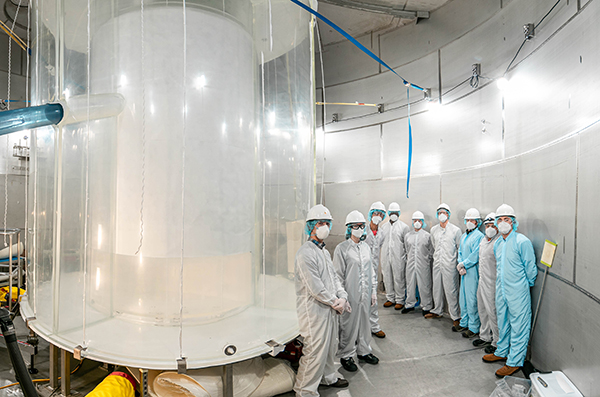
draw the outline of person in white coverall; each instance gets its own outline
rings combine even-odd
[[[371,256],[374,269],[376,275],[379,275],[380,253],[385,235],[385,231],[380,229],[379,225],[384,219],[386,215],[386,210],[385,205],[381,202],[376,202],[371,205],[368,216],[367,235],[366,242],[371,249]],[[371,307],[370,314],[371,333],[379,338],[385,338],[386,335],[379,325],[378,306],[376,304]]]
[[[460,320],[459,301],[459,274],[456,267],[457,265],[458,250],[462,233],[460,228],[449,222],[451,215],[450,207],[443,202],[437,209],[436,216],[440,223],[431,228],[431,238],[434,249],[432,274],[433,282],[433,298],[435,306],[425,318],[437,318],[443,315],[445,308],[444,297],[448,303],[448,311],[453,322],[453,330],[458,329]]]
[[[352,308],[352,312],[345,312],[340,317],[339,342],[337,356],[340,360],[342,365],[347,371],[354,372],[358,369],[353,357],[356,353],[359,360],[374,365],[379,362],[378,358],[372,354],[372,350],[370,344],[372,340],[370,322],[370,307],[377,303],[376,289],[377,285],[377,278],[371,262],[371,251],[369,247],[364,241],[366,237],[366,220],[361,212],[354,210],[346,216],[346,241],[337,245],[334,254],[333,265],[348,295],[348,302]]]
[[[406,305],[402,312],[404,314],[414,310],[417,301],[416,292],[418,288],[421,301],[421,305],[424,315],[428,314],[433,305],[432,298],[431,261],[432,260],[433,248],[430,234],[422,228],[426,227],[423,213],[417,210],[412,216],[413,222],[413,230],[408,232],[405,236],[405,246],[407,257],[406,271],[407,291]]]
[[[479,280],[479,249],[480,243],[484,236],[479,229],[482,221],[479,211],[474,208],[470,208],[466,213],[464,220],[467,231],[462,235],[459,250],[457,270],[458,270],[461,278],[460,291],[460,300],[461,318],[459,326],[463,337],[467,338],[471,338],[479,334],[480,326],[480,321],[478,312],[477,291]]]
[[[406,255],[404,247],[404,237],[409,231],[409,227],[399,219],[400,213],[400,207],[398,203],[392,202],[388,208],[389,222],[383,224],[381,228],[383,233],[384,238],[381,251],[381,265],[386,294],[386,301],[383,306],[388,307],[394,306],[396,310],[404,309],[406,289],[406,280],[405,276],[406,268]]]
[[[310,237],[297,252],[295,260],[295,283],[297,299],[296,304],[300,333],[304,339],[303,355],[300,359],[294,390],[297,397],[308,396],[319,396],[318,389],[319,383],[333,387],[348,387],[348,382],[335,370],[334,359],[337,348],[338,324],[338,315],[352,310],[347,300],[348,296],[335,272],[329,252],[325,249],[323,240],[328,237],[332,221],[331,215],[328,209],[321,204],[309,209],[305,230]]]
[[[486,353],[493,353],[496,349],[497,343],[499,336],[497,321],[495,301],[496,267],[496,259],[494,253],[494,245],[500,235],[495,225],[495,213],[492,212],[486,216],[484,220],[485,230],[485,237],[481,240],[479,252],[479,284],[477,292],[478,310],[481,323],[479,339],[473,340],[473,345],[477,347],[485,347]]]

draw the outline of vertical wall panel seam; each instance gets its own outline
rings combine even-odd
[[[580,153],[580,145],[581,137],[582,136],[578,135],[576,141],[576,148],[575,159],[576,163],[575,188],[575,212],[574,216],[575,220],[574,231],[574,242],[573,265],[573,282],[576,286],[577,282],[576,278],[577,256],[577,240],[578,232],[577,234],[578,220],[579,182],[579,175]]]

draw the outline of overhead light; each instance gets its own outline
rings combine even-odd
[[[498,87],[501,91],[505,91],[508,87],[508,81],[506,78],[502,77],[497,80],[497,85]]]

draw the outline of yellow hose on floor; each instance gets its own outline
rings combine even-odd
[[[86,396],[91,397],[135,397],[135,391],[136,381],[131,375],[120,372],[114,372],[109,375],[93,390]]]

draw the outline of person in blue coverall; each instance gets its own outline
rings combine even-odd
[[[458,262],[457,269],[461,276],[461,280],[459,301],[461,312],[460,329],[464,338],[470,338],[479,334],[480,326],[480,320],[478,312],[477,299],[477,293],[479,278],[479,249],[480,243],[484,236],[482,232],[478,229],[482,221],[479,211],[473,207],[467,211],[464,219],[467,230],[461,237],[458,255]]]
[[[530,335],[532,314],[530,288],[534,285],[537,275],[537,269],[535,255],[532,243],[527,237],[517,232],[518,223],[513,207],[503,203],[496,211],[496,225],[502,236],[498,238],[494,246],[494,252],[497,264],[496,293],[496,304],[499,338],[496,351],[492,354],[483,355],[483,361],[489,363],[507,360],[505,365],[496,372],[496,376],[501,378],[515,373],[522,367],[527,350]]]

